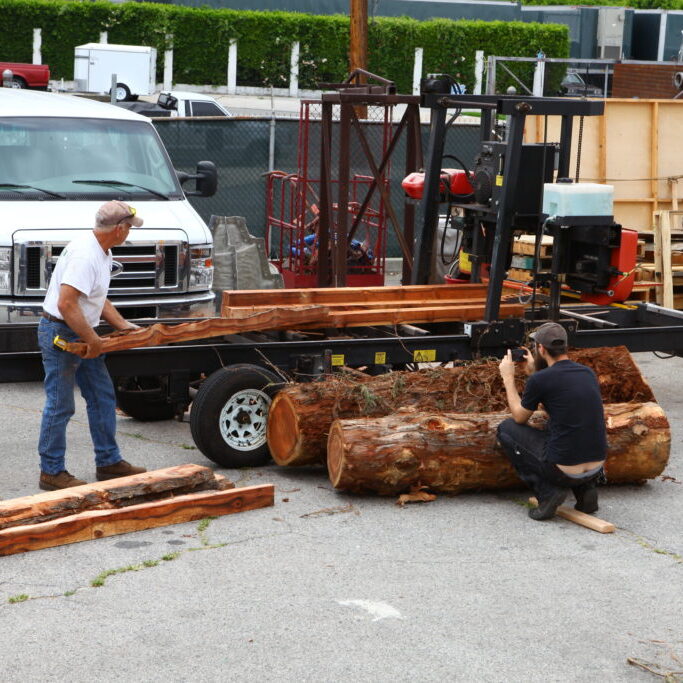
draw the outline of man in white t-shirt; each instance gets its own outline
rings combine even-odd
[[[116,427],[116,401],[114,388],[102,355],[102,340],[94,329],[103,319],[117,330],[136,329],[136,325],[124,319],[107,298],[111,275],[112,259],[111,247],[123,244],[132,226],[140,227],[143,222],[132,207],[121,201],[109,201],[101,206],[95,217],[95,228],[72,240],[65,248],[59,258],[51,278],[43,306],[43,315],[38,327],[38,339],[44,365],[46,401],[42,418],[39,445],[41,468],[39,487],[44,490],[56,490],[87,483],[70,474],[65,467],[66,427],[75,410],[74,385],[78,386],[86,402],[89,426],[95,452],[96,476],[99,481],[144,472],[145,468],[134,466],[122,459],[115,437]],[[87,343],[87,351],[83,358],[54,346],[56,335],[67,341],[80,340]]]

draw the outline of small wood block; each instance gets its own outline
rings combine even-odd
[[[566,506],[560,505],[556,511],[556,515],[582,526],[601,533],[612,533],[616,530],[614,524]],[[528,502],[534,506],[538,506],[538,500],[534,497],[530,497]]]
[[[274,505],[274,485],[263,485],[181,495],[173,498],[108,510],[92,510],[41,523],[13,527],[0,531],[0,556],[9,555],[152,528],[202,519],[208,516],[220,516]]]

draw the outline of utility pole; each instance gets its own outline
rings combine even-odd
[[[350,71],[360,68],[360,69],[368,70],[367,53],[368,31],[368,0],[350,0],[350,39],[349,62]]]

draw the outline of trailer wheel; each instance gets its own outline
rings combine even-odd
[[[115,90],[115,96],[116,102],[129,101],[131,97],[131,92],[129,88],[126,84],[122,83],[117,83]],[[111,89],[109,93],[111,96]]]
[[[282,379],[271,371],[257,365],[237,364],[216,371],[202,383],[192,405],[190,420],[191,433],[196,445],[205,456],[217,464],[227,467],[259,466],[265,464],[270,458],[266,437],[266,427],[268,412],[272,399],[282,385]]]
[[[166,400],[167,392],[162,377],[150,376],[148,377],[132,377],[118,378],[114,382],[118,407],[129,416],[140,421],[159,421],[174,418],[175,407]]]

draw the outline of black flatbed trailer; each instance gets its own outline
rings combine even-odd
[[[342,331],[310,332],[280,331],[241,334],[162,346],[137,348],[107,354],[106,365],[115,382],[120,407],[132,417],[144,420],[166,419],[182,414],[194,399],[190,423],[194,441],[208,458],[227,466],[260,464],[269,458],[264,434],[269,402],[287,377],[306,382],[344,367],[361,368],[374,375],[393,370],[416,369],[421,363],[443,363],[465,361],[480,357],[501,357],[507,349],[523,345],[529,331],[547,319],[547,309],[538,307],[524,317],[492,322],[450,323],[353,328]],[[683,357],[683,311],[667,309],[646,302],[632,306],[563,305],[560,321],[568,329],[570,346],[577,348],[624,346],[633,352],[656,351]],[[0,325],[0,383],[43,381],[41,357],[36,344],[36,323]],[[163,320],[167,323],[189,322],[184,320]]]

